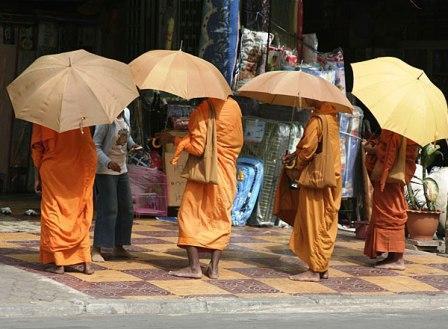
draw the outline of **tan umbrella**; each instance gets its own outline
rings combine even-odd
[[[39,124],[60,132],[93,125],[111,123],[125,107],[138,96],[138,92],[133,81],[129,68],[126,64],[89,53],[83,49],[76,51],[40,57],[7,87],[8,92],[17,118]]]
[[[255,99],[261,102],[287,106],[310,106],[314,105],[316,101],[330,103],[340,112],[352,113],[353,107],[342,91],[326,80],[300,71],[273,71],[259,75],[242,86],[238,91],[239,95]]]
[[[225,100],[232,92],[227,82],[218,69],[212,64],[198,57],[191,55],[180,50],[176,51],[166,50],[154,50],[145,53],[134,60],[129,64],[136,84],[140,89],[152,89],[170,93],[186,99],[205,97],[215,98]]]

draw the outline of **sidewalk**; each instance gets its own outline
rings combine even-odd
[[[80,273],[70,273],[59,275],[42,272],[42,267],[38,262],[38,249],[39,243],[38,222],[34,223],[36,231],[0,233],[0,276],[2,283],[0,291],[0,316],[42,316],[60,314],[155,313],[172,314],[210,312],[222,312],[226,313],[243,312],[326,311],[330,309],[345,311],[353,308],[371,310],[377,308],[448,308],[448,258],[417,251],[407,251],[406,257],[407,269],[403,272],[376,269],[370,266],[371,262],[362,255],[363,242],[343,233],[339,234],[330,271],[330,279],[315,283],[302,283],[289,280],[288,276],[306,268],[288,250],[289,229],[275,228],[234,228],[230,248],[224,253],[219,280],[211,280],[205,277],[200,280],[187,280],[168,276],[166,271],[186,266],[184,251],[176,247],[177,228],[175,224],[151,220],[136,220],[134,227],[132,252],[138,257],[131,261],[110,260],[96,265],[96,273],[90,277]],[[203,259],[204,266],[209,260]]]

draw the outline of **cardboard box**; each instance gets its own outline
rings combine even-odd
[[[186,183],[186,179],[182,178],[181,175],[182,172],[188,157],[188,154],[185,152],[182,153],[176,166],[171,165],[170,161],[171,161],[174,155],[174,146],[169,144],[164,147],[163,157],[165,172],[167,177],[168,199],[168,207],[179,207],[181,202]],[[184,136],[188,132],[182,131],[170,131],[171,134],[178,136]]]

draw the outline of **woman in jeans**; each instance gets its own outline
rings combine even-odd
[[[130,115],[129,111],[126,107],[115,120],[112,124],[98,125],[95,130],[94,139],[98,159],[96,176],[95,181],[96,203],[96,217],[94,235],[94,242],[92,252],[92,260],[96,262],[104,261],[100,248],[113,248],[113,256],[123,258],[132,258],[131,254],[122,247],[131,244],[131,236],[133,221],[133,212],[132,199],[128,176],[126,163],[128,150],[136,150],[140,148],[133,140],[130,133]]]

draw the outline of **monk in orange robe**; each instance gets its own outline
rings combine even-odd
[[[67,265],[84,264],[84,273],[92,275],[89,231],[91,226],[93,211],[93,201],[92,197],[94,180],[96,169],[96,152],[89,128],[84,128],[82,133],[80,128],[62,133],[58,133],[48,128],[34,124],[31,144],[33,161],[37,170],[35,186],[37,191],[42,191],[41,210],[41,229],[40,260],[45,264],[52,264],[47,270],[59,274],[63,274]]]
[[[297,211],[289,244],[290,249],[309,266],[308,271],[290,277],[290,280],[318,282],[322,278],[328,278],[328,270],[335,243],[338,227],[338,212],[340,207],[342,191],[339,122],[336,110],[329,103],[323,103],[314,112],[305,129],[303,137],[296,148],[296,152],[286,157],[284,161],[288,163],[293,156],[296,161],[296,166],[299,170],[299,174],[316,153],[319,143],[323,138],[327,138],[327,142],[332,149],[334,158],[327,162],[334,168],[337,187],[325,187],[320,189],[304,187],[300,187],[298,193],[298,202]],[[328,124],[328,135],[323,137],[323,120],[316,115],[324,117]]]
[[[365,145],[367,154],[366,159],[366,167],[370,175],[377,160],[382,164],[382,170],[378,181],[373,182],[372,215],[368,230],[368,235],[365,244],[364,254],[371,258],[375,258],[383,253],[388,253],[387,258],[377,263],[375,267],[387,269],[400,270],[404,270],[405,268],[403,257],[405,246],[405,226],[407,219],[407,204],[404,195],[404,186],[399,183],[387,183],[386,181],[390,171],[393,167],[398,155],[402,139],[402,135],[386,130],[382,130],[381,134],[377,140]],[[413,141],[406,139],[406,150],[405,181],[408,182],[412,179],[416,168],[415,162],[419,146]]]
[[[189,261],[189,267],[176,271],[170,271],[171,275],[190,278],[202,278],[202,272],[199,261],[199,251],[206,251],[211,253],[211,260],[204,272],[211,278],[218,278],[218,265],[222,252],[229,245],[231,229],[231,210],[236,192],[236,161],[243,144],[243,133],[240,107],[234,99],[229,98],[225,101],[216,99],[208,99],[214,106],[216,113],[217,152],[219,184],[208,184],[192,181],[187,181],[178,215],[179,231],[178,246],[186,249]],[[176,150],[172,163],[175,164],[181,152],[185,151],[192,155],[199,156],[203,155],[206,139],[209,108],[207,101],[203,101],[192,113],[189,120],[188,135],[182,138],[175,137],[167,133],[158,134],[160,144],[175,142]]]

